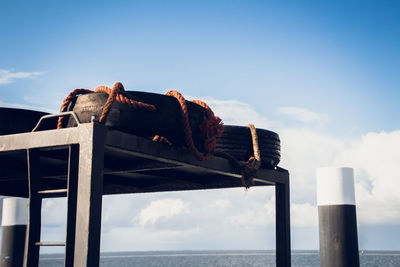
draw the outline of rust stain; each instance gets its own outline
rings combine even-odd
[[[336,250],[339,250],[340,245],[340,241],[338,237],[336,236],[334,239],[334,246]]]

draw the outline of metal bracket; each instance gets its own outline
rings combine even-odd
[[[75,120],[78,125],[80,124],[80,122],[75,112],[71,111],[66,111],[68,112],[64,112],[55,114],[51,114],[42,116],[35,127],[32,131],[33,132],[35,132],[39,127],[43,120],[51,118],[63,116],[68,115],[72,115],[72,116]]]

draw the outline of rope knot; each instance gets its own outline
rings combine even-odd
[[[222,121],[219,117],[214,116],[210,118],[209,118],[205,121],[199,125],[200,130],[205,137],[205,142],[204,147],[205,151],[209,151],[210,153],[214,153],[216,148],[216,137],[220,137],[222,134],[224,127]]]
[[[239,171],[240,169],[242,186],[247,190],[251,185],[255,185],[253,177],[255,177],[259,168],[261,164],[261,158],[260,154],[257,134],[256,129],[253,124],[249,124],[248,127],[250,130],[253,147],[254,156],[252,156],[246,161],[240,161],[233,156],[229,153],[222,151],[216,151],[217,155],[224,157],[228,159],[235,164]]]

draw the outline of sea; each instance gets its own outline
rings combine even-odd
[[[100,266],[105,267],[125,267],[129,266],[152,267],[201,267],[246,266],[250,267],[257,266],[276,266],[275,259],[275,251],[261,250],[236,250],[234,251],[157,251],[135,252],[105,252],[101,253],[100,262]],[[364,251],[360,256],[360,266],[366,266],[389,267],[400,267],[400,251]],[[292,267],[315,267],[320,266],[320,259],[318,251],[305,251],[297,250],[292,252]],[[64,254],[40,254],[40,267],[59,267],[63,266]]]

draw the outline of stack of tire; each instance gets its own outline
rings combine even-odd
[[[125,91],[123,94],[131,99],[148,104],[154,105],[158,110],[155,112],[131,108],[126,104],[114,101],[110,112],[105,121],[105,125],[110,128],[140,136],[151,138],[155,135],[159,135],[167,138],[172,144],[180,146],[185,146],[185,137],[181,115],[181,109],[178,101],[175,97],[160,94],[136,91]],[[78,96],[76,100],[72,102],[68,108],[68,111],[74,111],[77,115],[81,123],[86,123],[91,121],[92,116],[100,118],[103,108],[108,98],[108,94],[101,92],[96,92]],[[204,143],[204,137],[198,126],[206,119],[206,113],[204,108],[190,101],[186,101],[190,125],[192,132],[194,143],[199,150],[202,150]],[[76,125],[75,120],[71,117],[68,122],[67,127],[72,127]]]
[[[230,155],[240,161],[247,161],[250,157],[254,156],[253,145],[250,129],[246,127],[229,125],[225,125],[223,135],[217,139],[216,150]],[[268,168],[274,168],[280,161],[280,139],[277,133],[268,130],[256,128],[256,132],[258,137],[258,142],[261,159],[261,166]]]

